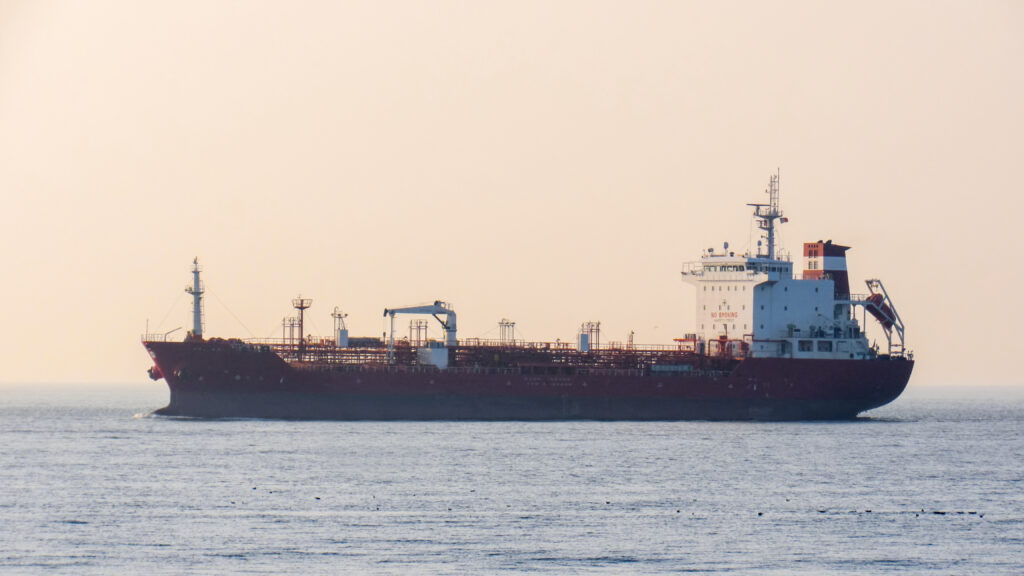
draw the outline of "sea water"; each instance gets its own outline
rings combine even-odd
[[[317,422],[180,419],[148,415],[168,399],[163,383],[130,386],[9,386],[0,388],[0,572],[16,574],[492,574],[496,573],[597,574],[754,573],[758,574],[887,573],[930,574],[1024,574],[1024,394],[1021,390],[971,387],[940,391],[911,388],[902,398],[855,421],[826,423],[614,422]]]

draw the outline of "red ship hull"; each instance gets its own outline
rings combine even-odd
[[[193,417],[240,417],[346,420],[550,420],[581,419],[606,420],[823,420],[852,419],[862,412],[890,403],[904,391],[913,369],[913,359],[881,357],[867,360],[823,360],[778,358],[712,359],[694,363],[690,370],[659,373],[648,370],[583,370],[560,367],[464,367],[440,369],[430,366],[291,365],[269,349],[218,341],[146,342],[145,344],[171,391],[170,404],[157,413]]]

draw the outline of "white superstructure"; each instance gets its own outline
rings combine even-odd
[[[876,356],[856,318],[855,307],[860,306],[879,320],[888,337],[895,323],[899,338],[898,352],[902,352],[902,326],[891,302],[873,289],[869,280],[870,295],[850,296],[845,256],[848,247],[821,241],[804,244],[805,267],[802,273],[794,274],[793,262],[777,252],[775,244],[775,220],[785,222],[778,204],[778,174],[772,176],[769,188],[770,204],[754,204],[754,216],[766,242],[758,242],[758,254],[737,255],[725,245],[722,251],[707,250],[699,261],[683,264],[682,279],[696,287],[696,327],[690,337],[698,349],[713,355],[831,359],[864,359]]]

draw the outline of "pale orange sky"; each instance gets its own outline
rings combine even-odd
[[[311,331],[327,334],[334,305],[346,309],[352,334],[379,335],[383,308],[442,299],[455,304],[461,337],[494,336],[500,317],[516,319],[519,335],[536,340],[571,339],[582,321],[602,320],[602,339],[661,344],[693,328],[693,289],[679,281],[680,264],[725,241],[744,250],[750,237],[748,202],[761,201],[769,174],[781,167],[786,245],[796,253],[804,240],[830,239],[850,246],[851,281],[882,277],[907,325],[909,342],[919,361],[910,385],[1021,383],[1018,334],[1024,321],[1016,291],[1024,282],[1017,251],[1024,159],[1024,4],[1017,2],[501,2],[0,1],[0,231],[5,281],[0,284],[0,382],[144,382],[149,360],[138,341],[148,318],[154,331],[188,325],[188,266],[197,255],[207,271],[207,335],[274,337],[296,294],[312,297]]]

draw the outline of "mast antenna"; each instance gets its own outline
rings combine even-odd
[[[784,224],[788,219],[784,217],[780,208],[779,193],[780,170],[778,168],[776,173],[770,176],[769,187],[765,192],[769,195],[769,204],[747,204],[755,208],[754,215],[758,227],[762,232],[762,237],[766,240],[764,248],[767,252],[763,252],[759,242],[757,257],[766,257],[770,260],[774,260],[776,256],[775,219]]]

